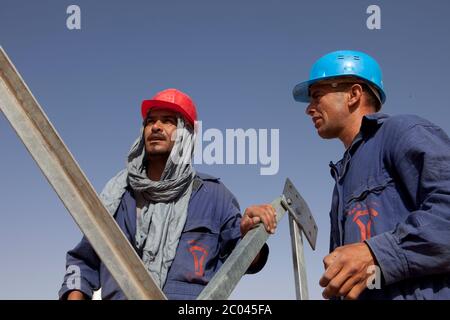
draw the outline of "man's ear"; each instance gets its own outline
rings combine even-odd
[[[361,85],[359,84],[356,84],[352,85],[348,93],[349,93],[349,106],[352,107],[357,106],[361,100],[362,99],[363,89]]]

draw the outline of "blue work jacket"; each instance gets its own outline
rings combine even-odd
[[[217,178],[198,172],[194,180],[193,189],[188,207],[188,216],[177,248],[175,257],[169,270],[163,291],[169,299],[195,299],[219,269],[241,238],[240,225],[241,216],[238,202],[232,194]],[[107,269],[95,252],[87,239],[84,236],[80,243],[66,254],[66,274],[59,295],[60,299],[65,299],[68,293],[73,290],[73,286],[78,282],[79,290],[90,298],[95,290],[101,289],[102,299],[127,299]],[[138,254],[142,255],[135,246],[136,223],[136,202],[131,189],[127,189],[114,216],[117,223]],[[268,254],[268,246],[264,245],[257,265],[252,266],[246,273],[255,273],[262,269],[267,260]],[[79,272],[79,278],[74,280],[75,271],[74,266]]]
[[[364,299],[450,299],[450,140],[444,131],[433,123],[413,115],[388,116],[381,113],[364,116],[360,132],[337,164],[330,163],[331,173],[336,182],[332,198],[330,252],[337,247],[352,243],[363,242],[367,243],[374,255],[381,270],[381,289],[366,289],[359,298]]]

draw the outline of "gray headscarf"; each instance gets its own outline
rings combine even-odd
[[[145,163],[146,159],[145,143],[143,134],[131,149],[128,159],[128,181],[133,190],[141,194],[147,203],[138,217],[137,222],[136,242],[137,248],[143,252],[142,259],[146,267],[160,287],[164,285],[168,270],[174,258],[178,244],[187,216],[188,205],[192,189],[192,184],[195,173],[191,163],[194,143],[193,133],[186,128],[183,118],[178,118],[176,140],[161,177],[160,181],[152,181],[147,176]]]
[[[135,238],[137,248],[142,252],[142,259],[145,266],[161,289],[165,283],[168,271],[174,258],[180,237],[186,221],[188,205],[192,189],[192,184],[195,174],[191,163],[194,146],[194,133],[186,127],[183,118],[178,118],[175,143],[164,169],[160,181],[152,181],[147,176],[146,168],[147,160],[143,128],[140,137],[136,140],[131,149],[128,158],[127,169],[122,171],[109,181],[101,195],[103,202],[110,212],[115,212],[125,189],[126,184],[130,185],[136,196],[144,199],[144,205],[137,219],[137,226]]]

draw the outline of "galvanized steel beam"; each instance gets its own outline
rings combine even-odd
[[[167,299],[153,279],[113,218],[104,206],[90,183],[27,86],[2,48],[0,46],[0,108],[38,165],[81,230],[85,235],[102,261],[110,272],[128,299]]]

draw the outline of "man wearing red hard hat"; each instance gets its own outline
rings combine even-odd
[[[191,162],[194,149],[195,125],[197,114],[194,102],[187,94],[175,89],[167,89],[158,93],[150,100],[143,100],[141,108],[143,126],[140,136],[133,145],[128,156],[127,168],[121,171],[107,183],[100,197],[143,261],[146,268],[169,299],[195,299],[217,271],[242,237],[259,222],[263,222],[267,231],[273,233],[276,227],[276,212],[271,205],[252,206],[246,209],[242,219],[238,202],[233,195],[217,178],[195,171]],[[82,241],[72,250],[67,253],[67,270],[78,267],[80,271],[78,281],[74,281],[72,272],[66,273],[62,287],[59,292],[60,299],[82,299],[91,298],[94,291],[101,288],[102,299],[125,299],[124,295],[84,236]],[[255,273],[262,269],[268,258],[268,247],[265,245],[246,273]],[[70,277],[71,284],[79,283],[77,289],[67,283]]]

